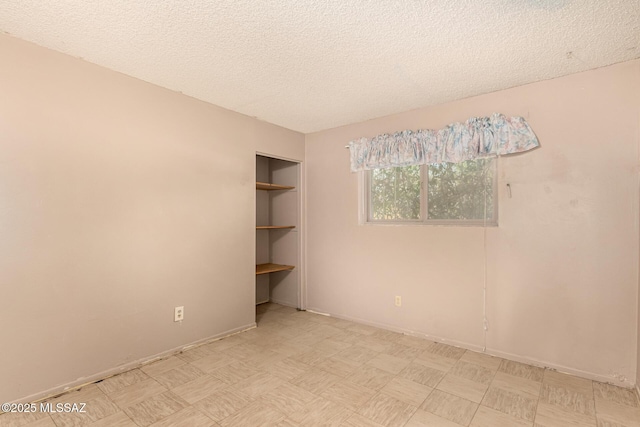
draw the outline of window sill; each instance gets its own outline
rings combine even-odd
[[[470,221],[466,222],[452,221],[437,221],[432,221],[368,221],[360,223],[359,225],[370,226],[426,226],[449,227],[474,227],[478,228],[489,227],[498,227],[498,223],[495,221],[488,221],[485,223],[481,221]]]

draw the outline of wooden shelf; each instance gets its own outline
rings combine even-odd
[[[286,186],[280,185],[261,182],[256,182],[256,189],[261,190],[288,190],[295,189],[295,187],[293,186]]]
[[[256,275],[266,274],[274,272],[283,271],[289,271],[294,269],[294,266],[269,263],[265,264],[260,264],[256,265]]]
[[[296,227],[292,225],[288,226],[280,226],[268,225],[266,226],[256,226],[256,229],[258,230],[262,230],[281,229],[292,229]]]

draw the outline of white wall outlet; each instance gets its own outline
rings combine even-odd
[[[174,312],[174,322],[178,322],[183,320],[184,318],[184,306],[178,306],[180,307],[175,307]]]
[[[401,296],[395,296],[395,306],[400,307],[402,304]]]

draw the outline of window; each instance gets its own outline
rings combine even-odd
[[[451,163],[423,166],[412,166],[373,170],[365,172],[365,204],[367,223],[421,223],[436,224],[481,225],[485,223],[489,225],[497,225],[497,206],[496,189],[497,183],[496,158],[474,160],[455,164]]]

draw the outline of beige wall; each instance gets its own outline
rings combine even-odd
[[[307,260],[308,308],[420,335],[425,335],[473,349],[483,348],[483,228],[420,226],[358,226],[358,175],[350,173],[346,143],[355,138],[406,129],[440,128],[451,122],[498,112],[526,117],[541,141],[541,148],[522,155],[500,158],[500,227],[487,229],[488,312],[487,352],[629,386],[636,382],[638,263],[638,148],[640,96],[640,60],[605,68],[312,134],[306,136],[308,237]],[[394,307],[394,295],[402,295],[403,307]],[[512,186],[512,198],[507,198],[506,183]]]
[[[255,151],[301,160],[305,157],[303,135],[243,116],[4,35],[0,35],[0,296],[2,335],[0,355],[0,403],[59,390],[61,385],[78,384],[123,365],[134,363],[188,344],[254,325],[255,175]],[[173,323],[173,307],[185,305],[185,321]]]

